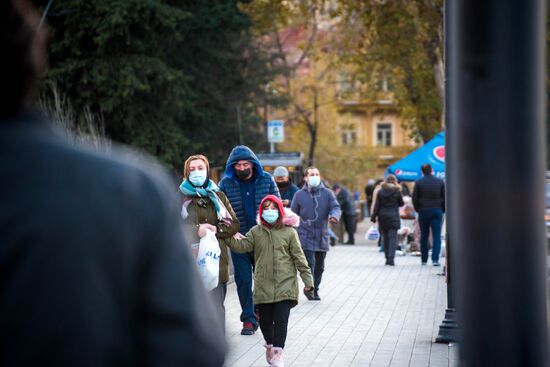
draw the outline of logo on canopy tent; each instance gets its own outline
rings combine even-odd
[[[442,145],[438,146],[433,149],[433,154],[437,160],[442,161],[440,162],[445,162],[445,147]]]

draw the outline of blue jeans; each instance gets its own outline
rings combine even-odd
[[[419,222],[421,234],[420,242],[421,248],[421,254],[422,262],[427,262],[428,258],[428,238],[431,227],[432,235],[432,262],[439,262],[439,258],[441,247],[441,234],[443,213],[441,208],[428,208],[419,210]]]
[[[240,318],[241,322],[251,322],[257,325],[257,321],[254,315],[254,310],[252,284],[254,260],[254,253],[252,252],[239,254],[231,251],[231,255],[234,268],[234,276],[242,312]]]

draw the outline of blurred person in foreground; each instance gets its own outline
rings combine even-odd
[[[221,324],[207,296],[197,272],[190,251],[183,240],[181,220],[172,196],[173,188],[165,173],[155,168],[126,163],[116,155],[108,156],[70,145],[47,121],[30,111],[35,83],[45,65],[45,36],[37,33],[39,17],[33,8],[24,0],[4,0],[0,6],[0,44],[4,57],[0,88],[0,161],[1,165],[0,216],[0,366],[222,366],[226,347]]]
[[[274,170],[273,175],[281,196],[283,205],[286,207],[290,207],[293,198],[296,193],[299,189],[294,183],[290,180],[289,173],[286,167],[280,166]]]

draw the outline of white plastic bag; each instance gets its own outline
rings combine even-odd
[[[206,235],[200,239],[199,249],[197,258],[197,262],[200,276],[208,292],[216,287],[217,287],[219,279],[219,267],[221,252],[218,241],[214,232],[206,229]]]
[[[365,240],[375,242],[379,240],[380,236],[379,230],[378,229],[375,225],[371,225],[370,227],[365,234]]]

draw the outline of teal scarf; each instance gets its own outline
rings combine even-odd
[[[191,197],[207,197],[211,200],[215,207],[217,213],[219,213],[221,208],[219,199],[215,192],[219,192],[219,187],[210,179],[206,188],[202,187],[196,187],[191,184],[188,180],[184,180],[179,188],[182,193],[186,196]]]

